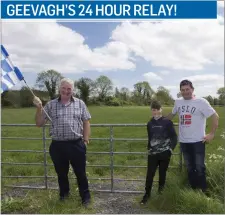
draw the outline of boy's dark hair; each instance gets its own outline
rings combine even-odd
[[[192,82],[188,80],[182,80],[180,83],[180,90],[182,86],[189,85],[193,90],[194,88]]]
[[[155,109],[160,110],[161,109],[161,105],[160,102],[155,100],[156,101],[152,101],[151,105],[151,109]]]

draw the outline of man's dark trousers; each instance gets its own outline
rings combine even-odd
[[[49,149],[50,155],[54,165],[56,172],[58,176],[58,181],[60,192],[60,197],[63,197],[69,194],[70,189],[69,186],[68,174],[69,170],[69,163],[70,163],[72,167],[77,178],[78,188],[79,186],[79,191],[82,201],[83,202],[90,199],[90,194],[88,186],[88,182],[86,174],[86,147],[82,139],[77,139],[79,140],[65,141],[55,141],[53,140],[51,144]]]
[[[165,184],[166,178],[166,174],[169,164],[171,156],[171,154],[170,150],[168,150],[157,154],[151,155],[148,156],[148,164],[146,181],[145,190],[147,195],[149,196],[151,193],[151,192],[153,181],[154,176],[158,166],[159,166],[159,186],[158,190],[160,193],[163,189]]]
[[[189,183],[193,189],[199,188],[204,192],[205,192],[207,187],[206,180],[206,176],[205,171],[206,169],[204,161],[205,161],[205,143],[201,142],[197,142],[195,143],[181,143],[181,148],[186,166],[187,166]]]

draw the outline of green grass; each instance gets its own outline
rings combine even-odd
[[[204,207],[204,211],[221,212],[220,207],[223,202],[224,195],[223,191],[224,181],[222,176],[224,176],[224,169],[216,167],[223,165],[216,163],[219,159],[211,157],[213,153],[215,156],[224,155],[224,148],[222,136],[224,117],[223,112],[223,108],[216,108],[220,116],[220,123],[215,138],[212,143],[208,144],[206,152],[207,155],[206,160],[208,167],[208,182],[211,189],[211,194],[209,202],[210,208],[204,206],[208,201],[200,194],[190,191],[186,193],[186,187],[178,183],[178,187],[173,187],[174,173],[178,180],[183,177],[177,176],[180,174],[178,169],[169,169],[168,173],[168,197],[165,190],[165,199],[173,202],[167,204],[166,200],[162,201],[161,197],[155,197],[154,204],[148,205],[149,209],[153,208],[159,211],[176,213],[179,211],[183,213],[190,213],[187,207],[182,208],[179,205],[193,204],[190,199],[194,198],[199,208]],[[62,207],[56,203],[57,191],[30,191],[28,195],[22,203],[19,199],[14,199],[9,203],[2,202],[4,211],[9,211],[16,212],[20,211],[20,206],[24,204],[23,208],[27,208],[28,212],[34,210],[38,213],[71,213],[70,209],[75,213],[86,213],[79,207],[74,211],[75,206],[68,206],[68,211],[62,211],[64,207]],[[107,124],[116,123],[114,124],[123,123],[127,124],[132,123],[146,123],[151,117],[149,107],[90,107],[89,109],[92,116],[91,124],[105,123]],[[6,109],[2,108],[2,124],[9,123],[15,124],[20,123],[34,124],[35,108],[21,109]],[[30,176],[44,176],[44,166],[14,166],[4,165],[2,168],[2,175],[7,176],[19,175]],[[42,153],[30,153],[2,152],[2,162],[15,162],[42,163],[44,158]],[[42,140],[17,140],[2,140],[2,150],[6,149],[29,150],[43,150],[43,145]],[[35,127],[2,127],[2,137],[37,137],[41,138],[42,129]],[[147,138],[146,127],[117,127],[113,129],[113,138]],[[133,152],[146,152],[146,141],[114,141],[114,151]],[[123,155],[117,154],[113,157],[115,165],[146,165],[146,155]],[[146,168],[115,168],[114,175],[115,178],[145,178]],[[88,178],[95,177],[93,178],[110,177],[110,168],[87,167]],[[110,148],[109,141],[92,140],[88,147],[88,152],[104,151],[109,152]],[[87,154],[87,160],[89,165],[99,164],[110,165],[110,155],[95,155]],[[2,185],[17,184],[39,184],[43,185],[43,179],[2,179]],[[102,137],[103,138],[109,138],[110,134],[110,129],[101,127],[92,127],[92,138]],[[34,199],[39,202],[40,208],[31,208],[25,204],[29,199]],[[170,166],[178,167],[179,161],[179,156],[173,155]],[[56,176],[53,166],[48,166],[48,175]],[[79,197],[76,190],[74,190],[74,198],[70,201],[78,202]],[[180,202],[172,201],[169,193],[173,193]],[[164,114],[170,113],[171,108],[164,108]],[[53,164],[48,154],[47,159],[49,164]],[[207,130],[210,130],[211,123],[207,122]],[[71,185],[76,189],[75,181],[71,181]],[[100,181],[89,180],[92,184]],[[54,199],[47,201],[49,195]],[[175,151],[179,153],[179,144]],[[49,146],[50,141],[47,141],[47,151]],[[143,187],[140,187],[143,191],[144,185],[143,181]],[[169,210],[166,205],[170,205]],[[198,213],[202,213],[201,208]],[[174,121],[177,122],[177,116]],[[50,181],[56,182],[56,179]],[[51,208],[50,205],[56,205]]]
[[[8,214],[12,213],[33,214],[75,214],[79,213],[86,214],[94,213],[95,211],[90,207],[86,209],[82,207],[82,206],[79,201],[77,201],[79,198],[78,193],[73,190],[75,189],[72,189],[73,192],[69,199],[64,202],[59,202],[58,199],[57,191],[53,190],[34,190],[36,191],[31,190],[27,191],[25,196],[23,197],[19,197],[13,198],[15,197],[8,196],[2,200],[2,213],[6,213]]]
[[[208,196],[199,191],[194,191],[187,186],[187,177],[184,171],[181,175],[178,175],[170,172],[170,177],[168,177],[167,184],[165,189],[162,195],[158,195],[154,192],[151,199],[146,207],[159,210],[157,211],[164,211],[168,213],[179,214],[224,214],[225,210],[223,202],[224,200],[224,174],[216,175],[211,175],[208,173],[207,179],[209,186],[213,184],[217,187],[210,187],[209,191]],[[208,166],[208,170],[213,170],[216,166],[218,172],[223,173],[224,169],[224,161],[221,160],[212,166]]]

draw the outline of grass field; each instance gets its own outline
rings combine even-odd
[[[224,147],[222,135],[224,131],[223,127],[225,118],[223,114],[223,108],[216,108],[220,116],[220,124],[213,142],[207,145],[206,161],[208,169],[208,181],[210,188],[210,197],[206,197],[201,193],[190,191],[187,187],[185,171],[181,174],[178,169],[169,169],[168,176],[167,187],[163,196],[159,196],[155,195],[147,207],[151,210],[152,209],[169,213],[223,213],[224,183]],[[73,189],[73,198],[67,203],[67,207],[62,207],[57,201],[57,191],[44,190],[40,191],[30,191],[25,197],[5,198],[2,202],[2,212],[9,213],[70,213],[95,213],[93,209],[85,210],[79,206],[78,195],[75,182],[71,181]],[[108,124],[115,123],[142,123],[146,124],[150,117],[150,111],[148,107],[90,107],[89,109],[92,116],[91,124],[95,124],[104,123]],[[2,109],[2,124],[9,123],[16,124],[21,123],[34,124],[35,108],[27,109]],[[26,166],[4,165],[2,171],[2,176],[44,176],[44,166]],[[2,140],[2,150],[43,150],[43,145],[42,140],[19,140],[19,138],[15,140]],[[42,153],[32,153],[2,152],[2,162],[33,163],[42,163],[44,158]],[[42,132],[42,128],[32,127],[2,127],[2,137],[37,137],[41,138]],[[146,127],[116,127],[113,131],[114,138],[147,138]],[[146,141],[114,141],[114,151],[119,152],[146,152]],[[140,165],[146,166],[146,155],[139,155],[117,154],[113,157],[115,165],[125,165],[127,166]],[[146,168],[115,168],[114,175],[115,178],[129,178],[136,179],[145,178]],[[20,179],[11,179],[7,178],[2,180],[2,185],[22,184],[27,185],[43,185],[43,179]],[[88,152],[104,151],[109,153],[110,149],[109,141],[92,140],[88,147]],[[99,164],[110,165],[110,158],[109,154],[104,155],[88,154],[87,159],[89,165]],[[110,169],[99,167],[87,167],[87,171],[88,177],[93,177],[97,178],[104,177],[110,177]],[[109,128],[93,127],[91,138],[109,138],[110,134]],[[179,161],[179,156],[174,155],[170,164],[172,166],[178,167]],[[55,176],[55,171],[51,165],[48,169],[48,175]],[[172,108],[164,108],[164,114],[167,114]],[[90,183],[103,183],[100,180],[96,181],[90,180]],[[210,130],[210,120],[207,124],[207,130]],[[49,155],[46,160],[51,164]],[[47,151],[49,146],[50,141],[47,141]],[[179,145],[178,145],[175,152],[179,152]],[[139,189],[144,189],[144,183]],[[137,196],[137,202],[142,197]],[[2,194],[7,191],[2,189]],[[50,182],[56,182],[56,180],[50,180]],[[173,194],[174,200],[170,199]],[[173,121],[177,123],[177,118]],[[193,206],[188,207],[189,204]]]

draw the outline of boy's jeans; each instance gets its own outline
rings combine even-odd
[[[171,152],[172,151],[168,150],[161,153],[156,154],[148,156],[148,164],[146,181],[145,190],[147,195],[149,196],[151,192],[153,180],[156,171],[158,166],[159,166],[159,186],[158,190],[160,193],[163,189],[165,184],[166,178],[166,174],[169,164],[171,156]]]
[[[204,160],[205,162],[205,143],[201,142],[197,142],[195,143],[179,143],[181,144],[181,148],[186,166],[187,166],[189,183],[193,189],[199,188],[202,189],[203,192],[205,192],[207,187],[206,181],[206,177],[205,170],[206,170]]]

